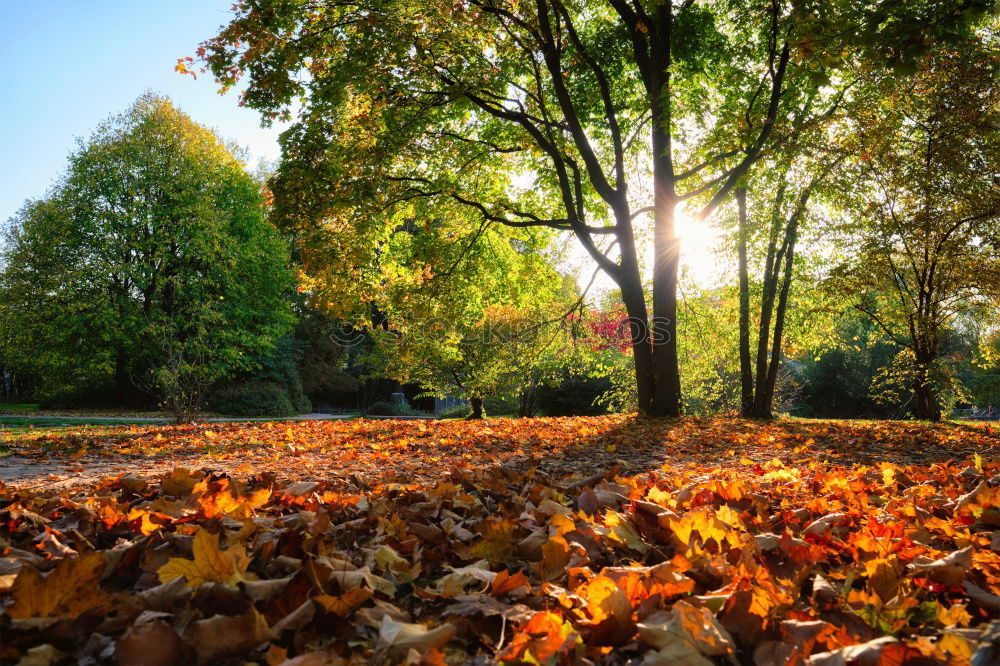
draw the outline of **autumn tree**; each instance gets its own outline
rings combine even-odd
[[[547,247],[546,234],[517,229],[494,228],[482,222],[463,234],[459,226],[438,219],[421,224],[411,219],[393,231],[368,263],[354,265],[355,288],[367,295],[325,304],[351,320],[358,330],[367,330],[375,347],[368,360],[375,373],[405,383],[415,383],[439,397],[460,396],[472,402],[475,416],[481,416],[483,398],[519,391],[531,384],[545,352],[558,333],[557,326],[573,303],[575,284],[555,270],[553,250]],[[320,288],[313,295],[321,305],[328,292]],[[329,282],[312,276],[306,287]]]
[[[981,317],[996,312],[1000,299],[1000,185],[999,51],[993,34],[957,48],[940,49],[925,60],[913,84],[884,79],[878,82],[883,95],[879,103],[853,106],[845,144],[856,157],[851,166],[852,183],[843,197],[849,219],[842,229],[842,244],[849,249],[846,259],[832,274],[831,285],[905,350],[894,366],[912,396],[912,412],[918,418],[936,420],[942,417],[940,393],[952,379],[938,357],[942,335],[958,314],[979,309]]]
[[[769,418],[773,417],[773,402],[787,335],[786,326],[797,262],[798,245],[804,228],[813,216],[817,201],[827,185],[832,172],[838,169],[844,155],[824,146],[820,138],[813,135],[814,144],[803,146],[800,140],[781,146],[774,159],[759,164],[734,191],[737,216],[735,240],[737,259],[739,325],[740,411],[744,417]]]
[[[110,384],[119,403],[132,401],[138,388],[155,392],[171,406],[183,411],[199,402],[208,384],[247,364],[249,358],[267,350],[293,323],[285,297],[292,285],[286,247],[266,220],[260,184],[248,175],[243,164],[214,133],[192,121],[164,98],[147,93],[125,112],[109,119],[71,155],[67,171],[46,198],[27,203],[14,219],[3,253],[0,293],[6,314],[2,325],[22,364],[44,378],[49,395]]]
[[[676,331],[679,242],[675,232],[675,209],[687,199],[699,202],[701,219],[711,214],[768,146],[774,128],[802,85],[837,84],[836,72],[871,65],[907,66],[926,44],[960,31],[990,4],[981,0],[909,1],[868,5],[840,1],[818,5],[769,0],[746,3],[539,0],[521,3],[487,0],[447,3],[390,0],[294,3],[242,0],[232,21],[198,51],[213,73],[226,87],[245,77],[243,103],[275,117],[298,117],[283,139],[284,161],[274,182],[278,218],[311,233],[314,247],[332,246],[345,267],[356,255],[374,252],[383,230],[418,208],[429,218],[470,219],[517,228],[549,228],[572,235],[619,287],[629,316],[637,323],[633,353],[640,410],[665,415],[677,414],[681,407]],[[652,274],[652,317],[644,293],[636,237],[650,225],[656,250]],[[187,72],[194,59],[184,59],[177,68]]]

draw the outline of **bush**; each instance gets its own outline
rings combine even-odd
[[[487,397],[483,398],[483,409],[485,413],[493,417],[508,416],[518,416],[520,404],[518,395],[514,394],[506,394]]]
[[[407,407],[384,401],[376,401],[367,407],[365,411],[365,416],[404,416],[412,413]]]
[[[209,400],[209,408],[213,411],[229,416],[256,417],[285,417],[294,416],[300,413],[293,404],[286,389],[274,382],[254,380],[228,385],[216,391]]]
[[[311,400],[304,393],[302,383],[296,363],[301,353],[301,342],[287,337],[278,340],[272,353],[258,360],[259,367],[246,379],[250,381],[259,381],[273,383],[281,387],[288,397],[294,409],[296,414],[309,412],[312,408]]]
[[[582,376],[566,373],[558,384],[540,388],[536,403],[546,416],[589,416],[609,413],[605,407],[597,403],[598,399],[612,388],[610,380],[606,377],[596,377]]]
[[[461,405],[441,411],[438,415],[438,419],[463,419],[468,417],[472,413],[470,407],[466,405]]]

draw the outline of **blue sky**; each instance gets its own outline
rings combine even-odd
[[[87,138],[100,121],[125,109],[147,88],[167,95],[196,121],[216,129],[222,136],[236,140],[257,158],[275,159],[280,155],[276,141],[279,128],[261,128],[258,113],[237,106],[236,91],[221,97],[209,75],[200,75],[196,80],[173,71],[178,57],[193,55],[198,43],[214,35],[220,25],[227,21],[232,0],[0,0],[4,15],[0,25],[0,157],[0,222],[8,219],[27,199],[41,197],[63,169],[78,137]]]

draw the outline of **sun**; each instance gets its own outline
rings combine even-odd
[[[721,232],[709,221],[699,221],[679,207],[675,219],[675,231],[680,241],[682,280],[689,279],[701,286],[713,285],[723,280],[722,269],[717,250],[721,241]]]

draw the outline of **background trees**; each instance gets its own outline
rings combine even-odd
[[[344,317],[349,313],[358,328],[369,332],[374,346],[368,363],[378,374],[405,383],[415,383],[439,397],[452,396],[471,400],[476,417],[482,414],[482,399],[503,394],[518,395],[535,384],[546,354],[559,334],[558,327],[578,294],[571,278],[565,279],[555,270],[553,249],[547,247],[548,233],[495,229],[482,222],[464,229],[453,221],[438,219],[423,221],[413,217],[395,229],[368,263],[345,266],[342,259],[327,265],[327,270],[352,270],[356,299],[341,297],[336,306]],[[325,279],[314,296],[323,300],[330,291],[331,282]]]
[[[845,260],[834,270],[831,282],[903,349],[887,379],[903,384],[912,395],[913,413],[919,418],[938,420],[942,414],[942,392],[955,394],[952,373],[940,360],[943,335],[959,313],[977,311],[980,318],[995,318],[1000,302],[1000,241],[997,230],[1000,213],[1000,130],[997,47],[990,36],[959,49],[943,48],[924,61],[914,81],[877,80],[881,95],[879,103],[854,106],[844,144],[856,158],[850,166],[851,182],[842,194],[847,221],[841,229]]]
[[[847,2],[826,3],[822,12],[798,3],[666,3],[541,0],[524,3],[477,0],[461,3],[375,1],[351,3],[278,4],[262,0],[239,2],[234,19],[199,51],[215,75],[227,87],[246,74],[245,103],[275,117],[291,115],[291,104],[302,103],[295,126],[283,139],[284,160],[274,184],[280,220],[309,232],[342,224],[351,230],[333,240],[321,232],[311,238],[351,254],[374,252],[384,228],[399,225],[400,210],[420,206],[428,219],[479,216],[484,222],[522,228],[548,227],[572,235],[619,287],[624,305],[642,333],[632,344],[638,401],[642,411],[675,416],[681,407],[677,349],[677,278],[679,243],[675,231],[675,208],[687,198],[701,203],[699,217],[708,217],[767,147],[776,124],[799,102],[801,89],[836,94],[838,70],[887,64],[906,68],[929,42],[952,37],[989,6],[987,2],[900,2],[869,7]],[[652,214],[653,261],[650,317],[637,252],[637,225]]]
[[[260,185],[247,174],[242,163],[216,136],[173,107],[168,100],[147,93],[124,113],[109,120],[71,156],[67,172],[45,199],[27,203],[13,222],[3,254],[0,290],[8,315],[2,324],[22,367],[33,370],[43,382],[43,394],[51,397],[83,389],[102,391],[120,405],[143,401],[142,395],[155,395],[180,412],[199,407],[209,384],[247,365],[251,357],[265,352],[292,325],[286,293],[292,286],[286,247],[266,221]]]

